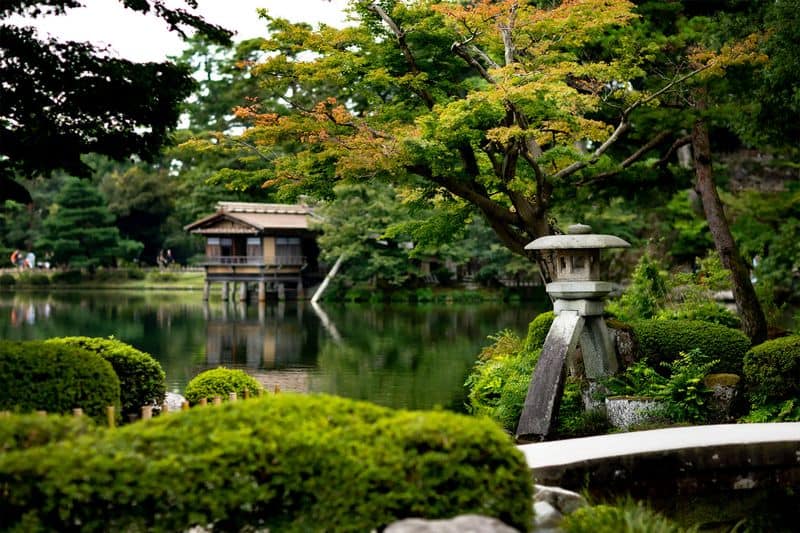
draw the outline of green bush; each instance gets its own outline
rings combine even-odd
[[[123,414],[138,414],[143,405],[160,405],[164,400],[166,392],[165,374],[160,364],[149,354],[141,351],[127,344],[112,338],[72,337],[50,339],[47,343],[57,343],[79,347],[99,355],[109,362],[112,366],[119,379],[121,390],[120,397]]]
[[[757,406],[794,399],[800,400],[800,336],[790,336],[767,341],[749,350],[744,359],[743,375],[748,398],[753,405]]]
[[[126,269],[127,278],[131,280],[143,280],[147,277],[145,271],[141,268],[133,266]]]
[[[178,281],[179,277],[177,273],[166,271],[152,271],[147,274],[148,281],[155,283],[166,283]]]
[[[73,270],[58,271],[53,273],[51,282],[54,284],[80,284],[83,280],[83,274],[81,270],[77,269],[71,269]]]
[[[406,517],[442,518],[471,513],[495,517],[521,530],[530,529],[532,480],[524,458],[505,434],[490,422],[445,412],[398,411],[335,397],[282,394],[218,407],[199,408],[74,440],[0,455],[0,484],[3,488],[0,510],[6,528],[24,530],[139,531],[184,531],[195,525],[210,526],[216,531],[239,531],[245,528],[286,532],[305,531],[369,531]]]
[[[17,280],[18,284],[38,287],[50,285],[51,282],[49,277],[47,274],[36,272],[22,272]]]
[[[662,363],[668,363],[675,360],[681,352],[688,352],[695,348],[699,349],[707,356],[718,361],[711,371],[715,373],[725,372],[741,374],[743,359],[751,344],[746,335],[740,331],[720,325],[700,321],[682,320],[642,320],[631,324],[639,347],[640,357],[646,359],[649,365],[658,370],[662,368]]]
[[[243,397],[246,388],[252,395],[257,395],[261,388],[260,384],[252,377],[242,370],[220,367],[215,369],[204,371],[193,378],[187,385],[184,391],[185,398],[192,404],[196,404],[203,398],[212,399],[217,395],[225,399],[232,392],[236,392],[239,397]]]
[[[105,421],[105,407],[113,404],[119,413],[120,404],[120,382],[111,365],[101,357],[78,347],[34,341],[20,342],[0,341],[0,410],[16,410],[22,412],[44,410],[53,413],[69,413],[78,406],[89,416],[99,421]]]
[[[676,309],[665,309],[658,313],[657,319],[680,320],[694,320],[718,324],[735,329],[741,328],[741,319],[733,312],[716,302],[712,301],[706,301],[695,303],[687,303]]]
[[[16,279],[12,274],[6,273],[2,273],[4,274],[0,274],[0,287],[7,287],[12,286],[16,283]]]
[[[638,502],[628,501],[616,506],[604,504],[581,508],[566,516],[559,527],[566,533],[678,533],[686,531],[668,519]]]
[[[84,417],[53,415],[42,416],[37,414],[27,414],[19,415],[15,414],[0,418],[0,453],[31,448],[51,443],[75,438],[82,435],[98,433],[102,429],[93,423],[92,419]]]
[[[533,352],[534,350],[542,348],[550,328],[555,318],[555,313],[551,310],[538,315],[530,322],[524,348],[526,351]]]

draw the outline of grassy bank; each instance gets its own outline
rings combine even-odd
[[[36,270],[18,271],[7,269],[0,274],[0,289],[13,290],[50,290],[54,289],[85,290],[202,290],[205,274],[200,270],[120,268],[122,269],[101,269],[91,273],[74,270],[70,271],[52,270]]]

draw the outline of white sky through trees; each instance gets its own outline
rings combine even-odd
[[[60,40],[88,41],[97,44],[110,46],[113,55],[135,61],[163,61],[169,55],[178,55],[184,46],[179,36],[173,32],[169,32],[164,22],[154,16],[146,16],[123,8],[119,2],[112,0],[86,0],[86,8],[74,9],[64,16],[55,16],[37,19],[32,22],[42,36],[50,34]],[[208,21],[236,32],[235,40],[265,35],[266,23],[256,15],[256,8],[266,8],[271,15],[313,24],[324,23],[339,27],[344,26],[346,0],[200,0],[197,12]],[[175,0],[168,0],[169,7],[187,7],[185,3]]]

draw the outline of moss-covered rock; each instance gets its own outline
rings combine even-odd
[[[122,409],[124,414],[138,414],[142,406],[149,405],[160,405],[164,400],[166,392],[165,374],[160,364],[149,354],[141,351],[128,344],[112,338],[74,337],[48,339],[47,343],[76,346],[99,355],[111,364],[120,381],[120,392]]]
[[[184,391],[185,398],[192,404],[196,404],[203,398],[210,400],[217,396],[226,399],[231,392],[235,392],[239,397],[243,397],[246,389],[252,395],[257,395],[261,388],[260,384],[251,376],[241,370],[220,367],[215,369],[207,370],[194,377],[187,385]]]
[[[524,346],[525,350],[531,353],[542,348],[551,326],[555,318],[555,313],[551,310],[538,315],[530,322]]]
[[[490,421],[444,412],[399,411],[334,397],[284,394],[214,407],[204,407],[71,440],[0,455],[0,482],[4,495],[0,502],[4,527],[19,530],[144,531],[184,531],[195,525],[211,525],[215,531],[238,531],[245,527],[275,531],[369,531],[406,517],[441,518],[470,513],[495,517],[523,531],[530,528],[532,480],[524,458],[506,435]]]
[[[119,413],[120,405],[120,382],[110,363],[98,355],[79,347],[60,344],[50,344],[39,341],[16,342],[0,341],[0,410],[27,412],[38,410],[44,410],[51,413],[69,413],[75,408],[82,408],[85,413],[98,421],[104,421],[106,407],[112,404]]]

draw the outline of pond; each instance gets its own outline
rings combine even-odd
[[[480,349],[491,342],[486,338],[506,327],[524,336],[530,319],[550,306],[545,299],[533,303],[511,304],[502,302],[471,304],[390,305],[326,304],[321,307],[305,302],[278,302],[265,305],[215,302],[204,303],[198,292],[56,291],[45,293],[21,292],[0,294],[0,339],[24,340],[76,335],[115,337],[153,355],[164,367],[170,392],[181,392],[189,380],[200,371],[221,366],[246,370],[271,390],[326,393],[366,400],[387,406],[417,409],[440,407],[458,411],[463,410],[464,396],[463,382]]]

